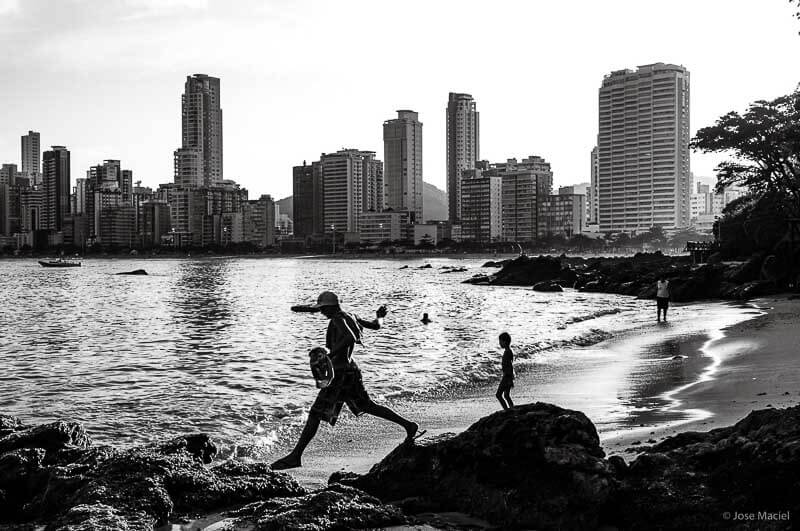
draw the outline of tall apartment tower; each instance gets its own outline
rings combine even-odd
[[[220,107],[220,79],[202,74],[196,74],[186,78],[185,91],[182,97],[182,147],[175,152],[175,182],[187,186],[217,186],[223,181],[223,144],[222,111]],[[200,156],[202,184],[196,175],[197,155]],[[183,168],[186,163],[190,168]]]
[[[359,232],[360,224],[360,213],[370,211],[381,212],[384,208],[383,162],[375,159],[375,152],[352,149],[344,149],[335,153],[322,155],[320,160],[322,175],[324,232]]]
[[[462,171],[475,168],[475,164],[479,159],[479,114],[476,109],[476,103],[470,94],[449,93],[446,122],[447,134],[447,178],[448,210],[449,220],[453,223],[459,223],[461,218],[461,187]]]
[[[310,166],[304,161],[302,166],[293,166],[293,212],[294,234],[298,237],[303,237],[324,233],[324,198],[322,182],[322,167],[321,162],[313,162]]]
[[[423,216],[422,128],[422,124],[418,119],[418,113],[410,110],[398,110],[396,119],[386,121],[383,125],[384,155],[384,169],[386,185],[386,207],[399,211],[404,210],[413,213],[413,220],[421,223]]]
[[[41,184],[41,166],[40,168],[41,155],[40,132],[29,131],[27,135],[21,136],[21,152],[22,170],[23,176],[29,179],[31,184]]]
[[[599,223],[599,193],[598,170],[598,149],[596,145],[591,151],[590,160],[590,186],[588,195],[589,209],[588,223],[595,225]]]
[[[71,191],[70,174],[70,152],[63,146],[52,146],[52,150],[44,152],[42,178],[44,187],[45,205],[41,228],[58,232],[62,230],[65,217],[70,214],[71,206],[70,195]]]
[[[690,219],[691,184],[689,154],[689,119],[690,113],[689,72],[683,67],[670,64],[657,63],[638,67],[636,71],[626,70],[614,71],[605,77],[599,90],[598,181],[599,203],[599,231],[645,231],[655,225],[668,229],[688,227]]]

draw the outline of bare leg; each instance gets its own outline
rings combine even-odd
[[[514,407],[514,405],[510,396],[510,389],[504,392],[503,396],[508,405],[509,409]]]
[[[412,437],[416,434],[419,425],[404,418],[392,410],[385,406],[379,405],[372,402],[368,407],[364,409],[364,412],[383,419],[397,424],[406,429],[408,437]]]
[[[320,423],[320,418],[312,412],[308,416],[306,423],[295,447],[290,454],[272,463],[272,470],[281,470],[298,467],[302,466],[301,461],[302,455],[304,451],[316,434]]]
[[[509,407],[504,400],[503,391],[499,390],[498,390],[496,394],[496,397],[501,404],[504,410],[509,408],[507,407]]]

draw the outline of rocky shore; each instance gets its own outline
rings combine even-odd
[[[653,253],[638,253],[632,257],[606,258],[552,257],[548,256],[530,257],[524,256],[500,262],[487,262],[484,267],[501,268],[494,273],[477,275],[464,282],[469,284],[530,286],[536,291],[561,291],[563,287],[575,288],[581,291],[610,293],[635,296],[641,298],[655,298],[656,281],[663,277],[670,281],[671,300],[678,302],[712,299],[742,300],[777,293],[789,280],[789,264],[774,255],[757,254],[745,261],[723,262],[714,254],[707,263],[696,265],[689,256],[667,256],[657,251]]]
[[[93,529],[144,530],[214,512],[221,512],[225,519],[220,529],[309,530],[338,529],[369,529],[426,523],[429,529],[459,528],[451,525],[431,526],[430,514],[465,513],[504,529],[693,529],[730,528],[790,529],[792,514],[800,514],[800,499],[795,495],[800,483],[800,407],[754,411],[735,425],[704,433],[686,432],[647,447],[628,465],[619,457],[606,458],[593,423],[583,414],[543,402],[498,412],[481,419],[463,432],[400,445],[365,475],[334,473],[327,488],[311,491],[299,485],[289,474],[272,472],[266,464],[231,461],[214,463],[215,447],[206,435],[190,435],[151,445],[124,450],[93,445],[81,425],[65,422],[26,427],[18,418],[0,415],[0,529],[88,530]],[[761,515],[757,521],[729,522],[733,513]]]

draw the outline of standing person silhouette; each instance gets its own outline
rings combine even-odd
[[[657,282],[657,291],[656,295],[657,307],[657,321],[661,323],[661,315],[663,310],[663,319],[665,323],[667,320],[667,312],[669,305],[669,281],[661,277]]]
[[[360,344],[364,327],[374,330],[380,329],[382,319],[387,313],[386,306],[381,306],[376,312],[376,319],[368,321],[362,319],[341,309],[337,295],[329,290],[319,294],[316,305],[293,307],[293,311],[318,311],[330,320],[326,335],[326,346],[329,350],[334,370],[334,378],[328,386],[321,389],[309,412],[308,418],[294,449],[286,456],[272,463],[272,470],[283,470],[302,466],[301,458],[306,448],[316,434],[321,420],[334,426],[344,403],[357,416],[367,413],[398,424],[406,430],[406,441],[412,441],[426,432],[419,432],[417,423],[405,419],[387,407],[374,403],[364,388],[360,369],[351,357],[356,344]]]

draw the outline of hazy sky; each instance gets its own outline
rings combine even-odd
[[[248,188],[252,198],[266,192],[278,198],[291,194],[291,166],[344,147],[374,150],[383,158],[382,122],[395,116],[395,109],[415,109],[424,123],[424,180],[445,188],[445,110],[448,91],[473,93],[481,115],[481,158],[496,161],[536,154],[552,162],[556,186],[589,180],[589,155],[597,134],[597,92],[603,76],[613,70],[661,61],[682,64],[691,71],[691,124],[693,132],[730,110],[743,110],[752,100],[772,98],[792,91],[800,79],[796,61],[800,27],[787,0],[555,1],[330,1],[50,0],[0,0],[0,162],[20,163],[20,135],[31,129],[41,131],[43,146],[66,145],[72,153],[72,181],[102,159],[120,159],[147,186],[172,181],[173,150],[180,146],[180,99],[186,74],[203,73],[220,77],[224,123],[224,175]],[[710,175],[718,159],[694,154],[691,166],[696,175]]]

